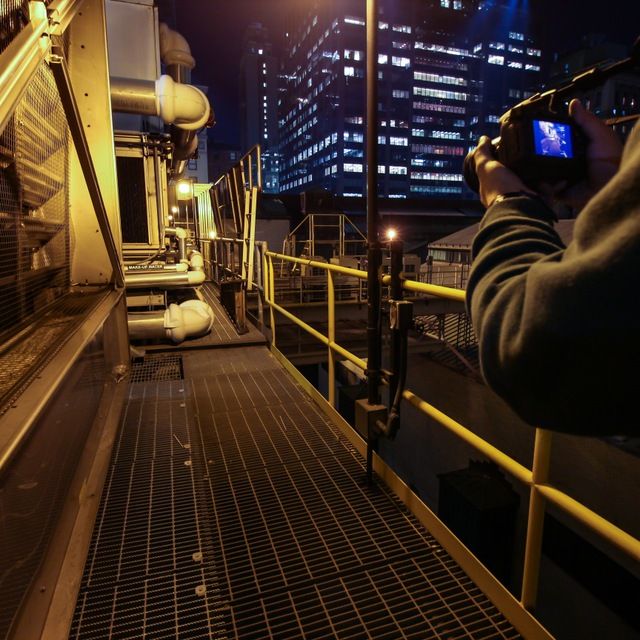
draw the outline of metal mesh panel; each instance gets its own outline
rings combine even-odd
[[[147,355],[143,358],[133,361],[131,372],[130,382],[134,383],[155,381],[176,380],[183,379],[182,357],[174,354],[162,354],[158,355]]]
[[[66,182],[68,167],[68,127],[50,69],[43,63],[27,90],[0,139],[0,336],[14,331],[21,322],[27,320],[68,291],[69,280],[69,232]]]
[[[29,10],[28,9],[28,0],[0,0],[0,52],[5,49],[28,21]]]
[[[0,483],[0,638],[26,638],[25,634],[9,633],[10,629],[20,611],[20,606],[39,572],[59,516],[67,498],[67,492],[99,403],[106,373],[102,341],[100,337],[89,345],[74,366],[74,375],[69,377],[52,403],[35,426],[19,455],[3,472]],[[6,370],[6,362],[2,362],[0,370]],[[35,340],[44,338],[36,336]]]

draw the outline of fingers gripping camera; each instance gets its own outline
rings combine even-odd
[[[536,189],[542,183],[557,183],[561,181],[572,184],[584,177],[586,170],[586,157],[587,139],[578,125],[568,116],[561,116],[548,110],[538,108],[533,110],[518,106],[509,111],[501,119],[500,137],[491,141],[496,159],[516,173],[527,186]],[[479,182],[476,174],[474,152],[471,152],[464,160],[464,177],[467,184],[474,191],[479,192]]]

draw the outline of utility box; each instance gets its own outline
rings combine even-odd
[[[439,479],[439,493],[438,516],[454,533],[503,584],[509,585],[512,573],[515,539],[516,520],[519,504],[519,496],[494,464],[487,462],[470,461],[468,468],[437,475]]]

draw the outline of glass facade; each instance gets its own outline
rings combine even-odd
[[[499,109],[494,105],[518,102],[507,92],[511,87],[523,94],[523,84],[537,82],[524,64],[538,64],[541,53],[523,32],[515,30],[512,40],[506,30],[502,49],[489,48],[488,42],[500,43],[495,33],[486,27],[486,41],[479,41],[473,22],[503,8],[497,3],[481,4],[465,1],[442,3],[438,0],[416,3],[397,3],[381,0],[381,13],[378,25],[379,135],[379,162],[378,173],[380,196],[390,198],[427,197],[470,197],[462,181],[462,162],[477,131],[485,132],[478,124]],[[365,196],[365,25],[362,1],[325,0],[303,3],[308,6],[289,35],[285,69],[287,88],[280,101],[280,189],[288,193],[321,187],[342,196]],[[522,79],[496,87],[486,69],[499,69],[501,73],[518,74]],[[507,51],[508,43],[523,49],[521,54]],[[523,67],[505,67],[505,61],[522,63]],[[498,67],[498,51],[503,60]]]

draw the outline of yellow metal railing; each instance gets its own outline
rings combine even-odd
[[[551,454],[552,432],[536,428],[532,469],[527,468],[476,434],[406,388],[402,396],[406,401],[493,462],[513,477],[528,487],[530,495],[520,605],[529,611],[535,606],[540,568],[544,515],[547,501],[589,529],[598,536],[623,552],[636,562],[640,561],[640,541],[568,495],[548,483]],[[334,275],[340,274],[366,280],[367,272],[355,269],[266,251],[264,255],[265,299],[269,306],[272,336],[272,344],[276,346],[275,311],[283,315],[327,346],[329,369],[329,382],[328,401],[335,409],[335,359],[337,355],[365,371],[367,363],[335,342],[335,304]],[[327,274],[328,302],[328,325],[327,336],[318,331],[276,302],[275,297],[275,275],[274,260],[292,262],[324,270]],[[402,283],[405,291],[440,297],[461,302],[465,301],[465,291],[407,280]],[[381,278],[382,284],[389,284],[391,277],[385,276]]]

